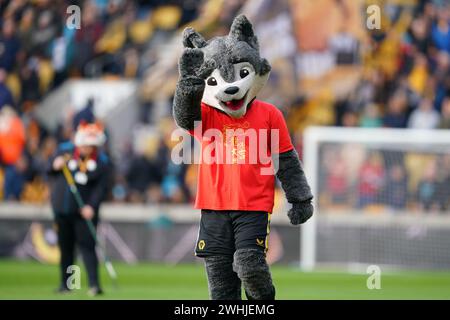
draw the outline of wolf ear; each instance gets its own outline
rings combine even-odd
[[[247,42],[253,48],[258,50],[259,48],[258,42],[256,37],[254,33],[252,25],[245,15],[238,15],[234,20],[230,29],[229,36],[233,37],[238,40]]]
[[[189,27],[183,30],[183,43],[184,47],[189,48],[201,48],[205,46],[206,46],[206,40],[197,32],[192,28]]]

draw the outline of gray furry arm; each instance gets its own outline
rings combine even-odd
[[[177,125],[186,130],[193,130],[195,121],[201,121],[201,101],[205,85],[204,80],[193,76],[188,76],[186,77],[181,77],[178,82],[176,88],[173,105],[173,115]]]
[[[289,210],[288,215],[292,224],[297,225],[305,222],[313,215],[313,207],[311,203],[313,196],[309,185],[307,181],[297,153],[294,148],[293,150],[279,154],[279,168],[276,174],[286,195],[287,201],[293,205],[291,209]]]
[[[277,177],[280,181],[283,189],[285,191],[286,197],[289,203],[297,203],[309,200],[313,198],[310,188],[308,184],[297,153],[294,148],[293,150],[283,153],[279,154],[279,169],[277,173]]]

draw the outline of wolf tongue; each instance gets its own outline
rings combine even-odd
[[[238,109],[242,106],[243,100],[244,99],[239,99],[241,100],[233,100],[225,102],[225,104],[228,108],[233,109]]]

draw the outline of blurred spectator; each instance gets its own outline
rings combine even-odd
[[[388,169],[388,173],[386,181],[386,187],[384,191],[384,199],[386,199],[386,204],[391,207],[395,209],[404,209],[406,206],[408,195],[408,182],[406,174],[404,167],[404,164],[394,164]]]
[[[435,73],[434,81],[435,93],[434,106],[436,110],[440,111],[443,101],[445,97],[450,95],[450,76],[449,78],[450,70],[450,54],[443,51],[440,51],[437,55],[434,73]]]
[[[15,67],[16,58],[20,47],[20,43],[15,33],[15,29],[16,27],[13,18],[9,18],[4,20],[2,24],[2,28],[0,38],[0,68],[5,70],[10,71]]]
[[[42,140],[41,147],[33,152],[30,152],[30,150],[26,150],[30,153],[29,161],[33,161],[33,168],[36,174],[37,175],[42,177],[46,174],[45,170],[47,163],[48,165],[49,160],[56,151],[58,146],[56,139],[50,136]]]
[[[401,91],[397,91],[389,100],[387,106],[387,110],[385,115],[383,119],[383,126],[387,127],[396,128],[406,128],[407,118],[406,112],[407,106],[407,98],[405,92]]]
[[[408,76],[408,84],[410,89],[416,94],[423,95],[426,87],[427,81],[429,76],[428,67],[428,63],[427,59],[425,55],[421,53],[416,53],[413,58],[413,64]]]
[[[84,67],[95,54],[94,47],[95,49],[95,43],[99,40],[101,36],[103,31],[103,27],[97,16],[97,9],[93,2],[86,1],[82,11],[82,28],[78,29],[75,36],[75,57],[74,62],[76,70],[82,74],[84,74]]]
[[[152,148],[146,155],[142,154],[133,156],[128,170],[126,174],[126,180],[129,187],[130,200],[134,202],[141,202],[145,201],[145,194],[148,193],[147,195],[154,201],[160,201],[161,197],[160,193],[155,194],[153,187],[156,186],[161,185],[163,177],[163,173],[167,165],[164,153]]]
[[[344,26],[341,31],[335,34],[330,40],[329,46],[335,57],[335,63],[339,65],[349,64],[353,64],[357,62],[358,58],[359,44],[358,39],[351,33],[347,31]]]
[[[326,191],[329,196],[330,200],[332,204],[346,204],[348,200],[348,193],[350,185],[348,178],[348,173],[346,169],[346,165],[342,157],[338,155],[330,165],[327,169],[328,173],[326,179]]]
[[[165,175],[164,175],[161,183],[162,191],[162,195],[165,201],[175,203],[185,202],[188,198],[184,186],[184,179],[186,171],[186,166],[182,165],[176,165],[171,161],[169,161],[167,167]]]
[[[382,125],[382,121],[380,118],[380,114],[378,106],[372,103],[367,105],[364,109],[363,113],[360,120],[360,125],[361,127],[372,128],[381,127]]]
[[[53,85],[55,87],[59,86],[66,79],[68,66],[71,64],[73,57],[73,45],[72,41],[61,35],[53,40],[51,44],[50,50],[51,54],[52,66],[55,72],[55,75]]]
[[[358,115],[356,112],[349,110],[345,112],[342,117],[342,126],[347,127],[357,127],[359,123],[358,119]]]
[[[44,7],[37,11],[37,17],[36,15],[37,24],[36,26],[37,30],[33,32],[31,39],[32,47],[32,51],[37,54],[42,54],[47,52],[48,47],[51,42],[55,37],[61,24],[58,20],[58,16],[54,10],[49,6],[48,8]]]
[[[26,106],[35,104],[39,100],[41,95],[39,89],[39,80],[37,70],[37,60],[35,57],[31,57],[25,65],[21,66],[20,72],[21,92],[21,102],[22,106],[21,111],[26,111]]]
[[[435,197],[436,205],[438,210],[443,211],[449,210],[450,200],[450,155],[446,154],[438,158],[437,163],[436,193]]]
[[[6,75],[7,75],[4,69],[0,69],[0,110],[6,105],[12,106],[16,105],[14,103],[12,94],[8,87],[5,84],[6,79]]]
[[[448,10],[440,10],[438,13],[438,17],[437,21],[433,25],[431,35],[435,46],[440,50],[446,51],[446,52],[450,53],[450,23],[448,15]]]
[[[429,211],[432,207],[435,201],[437,191],[436,172],[436,165],[435,161],[430,161],[426,168],[420,181],[417,188],[417,196],[421,210]]]
[[[450,129],[450,96],[449,96],[443,101],[442,108],[442,117],[440,121],[439,128],[442,129]]]
[[[426,18],[422,16],[417,16],[413,21],[408,32],[411,42],[421,53],[426,53],[431,43],[431,40],[429,36],[429,26],[428,22]]]
[[[124,177],[120,174],[115,177],[115,183],[112,189],[112,200],[116,202],[123,202],[127,200],[127,192],[128,194],[127,188],[127,184]]]
[[[369,205],[377,203],[379,195],[381,191],[384,184],[384,177],[385,175],[384,168],[380,154],[373,152],[368,156],[366,161],[362,165],[359,172],[358,193],[358,207],[363,208]]]
[[[431,100],[427,98],[424,98],[417,109],[412,112],[409,119],[408,124],[408,128],[419,129],[433,129],[438,127],[440,119],[439,113],[433,109],[433,105]]]
[[[28,8],[24,10],[20,23],[18,33],[19,35],[21,48],[26,52],[31,52],[33,45],[32,38],[35,31],[34,28],[35,11],[32,7],[28,7]]]
[[[4,199],[19,199],[22,191],[25,180],[25,172],[27,168],[26,160],[22,155],[25,143],[25,130],[22,122],[13,109],[8,106],[4,106],[0,111],[0,162],[4,169],[5,178],[4,179]]]

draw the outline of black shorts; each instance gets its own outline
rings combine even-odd
[[[268,238],[270,231],[270,213],[259,211],[226,211],[202,210],[201,216],[199,233],[196,245],[195,254],[199,257],[205,257],[215,255],[233,255],[237,249],[252,248],[267,252],[268,248]]]

